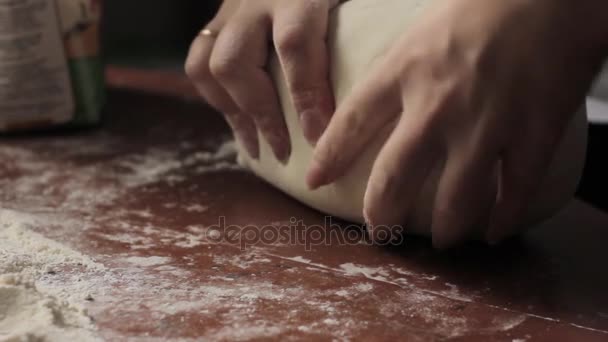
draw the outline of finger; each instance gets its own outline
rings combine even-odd
[[[210,64],[211,72],[228,93],[242,112],[251,116],[259,129],[270,145],[276,157],[282,162],[286,162],[290,153],[290,140],[285,121],[281,112],[275,88],[271,78],[264,69],[266,65],[268,57],[269,18],[256,7],[242,5],[233,18],[223,29],[217,40],[215,48],[212,54]]]
[[[436,248],[448,248],[462,241],[472,233],[476,226],[487,220],[494,204],[492,200],[496,198],[496,165],[498,161],[498,153],[491,150],[492,142],[473,138],[465,143],[463,147],[455,146],[450,147],[447,160],[439,183],[434,203],[432,222],[432,230],[433,243]]]
[[[256,126],[252,118],[239,112],[237,113],[226,113],[224,117],[234,133],[235,138],[240,145],[243,146],[251,158],[259,160],[260,152],[258,135]]]
[[[256,126],[250,117],[241,113],[238,107],[227,93],[211,75],[209,64],[210,58],[215,40],[213,38],[204,36],[198,36],[194,41],[191,47],[185,66],[187,74],[193,82],[196,89],[207,102],[216,109],[224,114],[234,133],[236,139],[247,151],[250,156],[255,159],[259,158],[259,145]],[[219,32],[218,24],[211,23],[208,27],[214,31]]]
[[[367,80],[359,84],[338,108],[325,132],[317,144],[307,176],[307,182],[310,188],[315,189],[334,181],[345,173],[356,158],[365,150],[372,139],[377,138],[381,130],[396,120],[401,110],[401,99],[399,83],[392,73],[385,72],[385,67],[378,67]]]
[[[198,35],[192,43],[185,65],[186,73],[193,82],[196,89],[207,102],[216,109],[224,114],[234,133],[236,139],[248,152],[251,157],[257,159],[259,156],[259,145],[256,127],[252,119],[247,116],[240,113],[238,107],[231,98],[225,91],[215,80],[210,71],[210,59],[215,42],[215,38],[207,36]],[[225,1],[216,16],[206,27],[214,32],[221,32],[221,29],[238,6],[238,2],[232,1]]]
[[[402,115],[398,125],[380,152],[374,164],[367,187],[364,199],[364,215],[368,224],[373,227],[384,226],[391,227],[405,224],[411,209],[417,200],[420,192],[439,156],[439,150],[432,136],[433,130],[417,112],[409,112]]]
[[[209,104],[219,111],[225,113],[231,113],[238,112],[238,106],[234,103],[230,97],[216,81],[213,77],[210,70],[210,58],[216,41],[216,37],[199,34],[194,40],[190,47],[185,66],[186,73],[193,82],[196,88]],[[226,23],[238,7],[238,3],[234,1],[225,1],[220,8],[216,16],[204,27],[214,32],[221,32],[222,28]]]
[[[193,42],[190,48],[188,56],[185,65],[186,73],[193,82],[194,86],[210,105],[222,112],[238,112],[238,106],[233,102],[231,98],[215,80],[211,74],[209,64],[210,58],[214,44],[214,38],[199,35]]]
[[[555,154],[556,147],[562,136],[564,127],[560,127],[551,129],[543,123],[539,123],[535,128],[528,128],[522,137],[515,141],[512,146],[505,151],[502,158],[499,183],[499,191],[492,214],[490,226],[486,238],[491,243],[496,243],[517,232],[526,215],[530,203],[534,198]]]
[[[311,144],[315,144],[327,126],[333,113],[334,107],[334,100],[329,80],[328,54],[326,44],[326,40],[330,3],[325,1],[290,1],[283,6],[279,6],[274,14],[273,35],[279,58],[294,107],[299,115],[304,135]]]

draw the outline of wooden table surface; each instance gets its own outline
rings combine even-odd
[[[608,257],[608,215],[580,202],[573,202],[561,215],[521,238],[492,249],[475,243],[454,251],[440,253],[433,250],[426,239],[407,237],[401,246],[383,247],[368,245],[360,228],[339,222],[325,230],[298,230],[290,220],[299,219],[308,227],[325,224],[325,217],[282,194],[235,164],[227,128],[220,116],[197,100],[183,77],[112,69],[107,74],[114,89],[110,91],[106,121],[101,128],[83,131],[3,138],[0,148],[0,208],[25,215],[38,223],[31,228],[86,255],[104,266],[104,271],[83,272],[79,279],[93,285],[86,305],[102,337],[109,340],[159,340],[170,339],[213,340],[304,340],[511,341],[608,341],[608,274],[604,268]],[[77,270],[54,273],[56,284],[68,286]],[[308,244],[289,242],[299,233]],[[282,240],[271,235],[281,231]]]

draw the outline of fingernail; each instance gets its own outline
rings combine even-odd
[[[244,148],[249,156],[253,159],[258,160],[259,158],[259,146],[257,136],[255,138],[250,136],[247,134],[235,133],[236,139]]]
[[[285,144],[286,143],[278,143],[275,148],[274,151],[276,157],[281,164],[286,165],[288,164],[290,157],[291,153],[291,149],[289,143]]]
[[[318,161],[313,158],[310,166],[308,171],[306,180],[308,185],[311,190],[315,190],[326,184],[326,178],[325,169]]]
[[[367,205],[364,205],[363,213],[363,217],[366,225],[368,228],[369,229],[373,230],[374,224],[373,220],[371,218],[370,211]]]
[[[245,146],[250,156],[254,159],[258,160],[260,157],[259,145],[257,137],[255,138],[246,138],[245,142]]]
[[[225,117],[227,121],[233,132],[234,137],[238,144],[246,151],[251,159],[258,160],[260,156],[258,135],[256,127],[253,124],[249,125],[248,121],[244,120],[238,115],[235,114],[231,115],[226,115]]]
[[[257,146],[257,144],[249,143],[244,143],[245,147],[248,153],[252,159],[259,160],[260,155],[259,154],[259,149]]]
[[[315,146],[322,135],[328,123],[324,118],[323,113],[318,109],[312,109],[314,110],[304,111],[300,116],[300,120],[302,127],[304,135],[308,142],[313,146]]]
[[[281,147],[279,148],[274,150],[275,156],[280,163],[284,165],[287,165],[289,161],[290,153],[288,148],[286,147]]]
[[[371,241],[375,242],[376,237],[374,234],[374,227],[373,223],[369,220],[365,214],[364,213],[365,230],[369,239],[371,239]]]
[[[291,151],[290,137],[280,132],[274,132],[271,134],[267,134],[266,137],[277,160],[284,165],[288,163],[290,157]]]

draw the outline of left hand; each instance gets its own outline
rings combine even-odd
[[[381,58],[368,76],[339,107],[327,130],[317,145],[308,179],[311,189],[331,183],[343,175],[381,129],[394,124],[394,129],[375,161],[364,199],[364,215],[369,225],[399,225],[405,222],[431,170],[438,166],[442,167],[432,215],[432,233],[435,246],[446,247],[462,240],[474,226],[489,224],[487,239],[495,242],[515,233],[549,165],[566,126],[583,101],[601,62],[579,27],[586,24],[576,21],[564,2],[544,0],[527,1],[441,0]],[[496,200],[488,204],[488,194]]]
[[[288,130],[281,111],[279,99],[267,67],[271,52],[276,51],[294,106],[298,112],[304,135],[311,144],[315,144],[327,125],[334,108],[334,100],[330,86],[326,37],[330,9],[338,4],[338,0],[224,0],[223,4],[215,17],[206,27],[207,34],[198,36],[192,44],[186,63],[186,70],[200,94],[206,99],[208,103],[224,114],[237,139],[254,159],[259,159],[258,129],[268,143],[277,159],[286,164],[290,157],[291,147]]]

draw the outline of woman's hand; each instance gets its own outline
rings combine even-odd
[[[315,188],[331,183],[342,176],[383,128],[395,127],[374,163],[364,202],[364,213],[369,225],[399,225],[405,222],[431,170],[438,167],[442,169],[432,216],[433,241],[437,247],[445,247],[464,239],[474,225],[489,225],[487,239],[494,242],[514,233],[551,161],[566,125],[581,105],[602,60],[594,34],[582,31],[592,26],[589,16],[582,15],[583,2],[539,0],[492,1],[486,0],[451,0],[437,2],[395,46],[381,58],[367,77],[339,107],[316,149],[308,180],[310,187]],[[488,203],[488,194],[497,200]]]
[[[225,0],[217,15],[206,27],[212,32],[220,32],[216,38],[201,34],[193,43],[186,64],[186,70],[203,97],[218,110],[224,113],[236,136],[254,159],[260,154],[256,126],[269,143],[278,159],[285,162],[290,156],[290,143],[288,133],[274,85],[266,69],[271,49],[276,48],[295,106],[298,111],[305,135],[311,143],[315,143],[327,125],[333,112],[334,100],[329,84],[328,59],[325,43],[329,11],[339,0]]]

